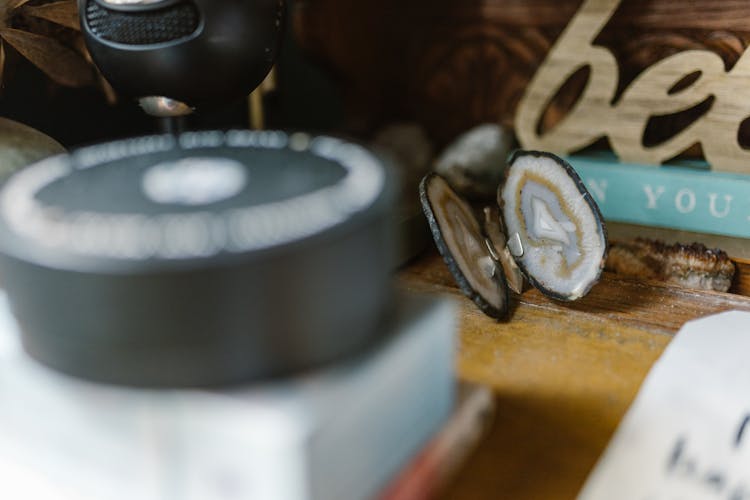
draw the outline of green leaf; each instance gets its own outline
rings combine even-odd
[[[45,36],[14,29],[7,28],[0,31],[0,37],[31,62],[50,77],[54,81],[62,85],[73,87],[81,87],[93,83],[94,77],[94,70],[81,55],[51,38]]]

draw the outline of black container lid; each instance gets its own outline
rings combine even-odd
[[[340,358],[371,342],[391,300],[390,276],[396,247],[391,218],[395,195],[392,178],[380,160],[360,145],[337,138],[300,133],[231,131],[136,138],[93,146],[39,162],[12,176],[0,190],[0,275],[23,331],[24,346],[33,357],[64,372],[99,381],[142,386],[196,386],[240,382],[292,372]]]
[[[335,228],[385,202],[387,176],[378,159],[361,146],[332,137],[314,137],[301,133],[233,131],[186,133],[178,138],[168,135],[137,138],[93,146],[42,161],[11,178],[0,192],[0,250],[53,267],[130,272],[159,267],[267,251],[296,243]]]

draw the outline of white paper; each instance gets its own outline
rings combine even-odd
[[[647,377],[643,387],[581,493],[578,500],[690,500],[695,499],[750,500],[750,313],[729,312],[687,323],[680,331]]]

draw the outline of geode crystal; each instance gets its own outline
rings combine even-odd
[[[3,179],[15,171],[44,158],[65,152],[65,148],[50,137],[32,128],[17,122],[4,118],[0,118],[0,179]]]
[[[498,320],[507,316],[509,296],[507,285],[502,269],[491,256],[478,222],[470,206],[455,193],[445,179],[434,173],[425,177],[420,184],[420,199],[438,249],[463,293],[472,300],[486,314]]]
[[[527,151],[517,151],[510,160],[505,183],[501,188],[498,195],[506,227],[509,250],[531,284],[547,296],[558,300],[573,301],[585,296],[599,279],[604,266],[607,250],[607,239],[606,230],[600,211],[578,175],[567,162],[550,153]]]

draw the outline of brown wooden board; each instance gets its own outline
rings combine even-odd
[[[679,288],[619,279],[607,273],[589,296],[574,304],[564,304],[551,301],[532,289],[519,297],[508,322],[497,322],[485,316],[467,299],[460,294],[443,262],[435,252],[422,257],[400,272],[400,286],[410,290],[447,294],[459,302],[461,328],[457,367],[461,379],[490,385],[495,390],[497,401],[497,420],[491,433],[466,465],[444,497],[454,499],[574,499],[634,398],[645,376],[683,323],[695,318],[732,309],[750,310],[750,298],[739,295],[690,291]]]

